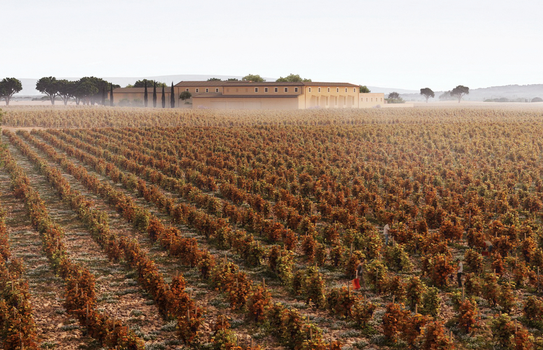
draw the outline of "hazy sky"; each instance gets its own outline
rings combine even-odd
[[[435,90],[448,90],[460,84],[473,88],[511,84],[543,84],[543,0],[386,0],[380,1],[358,0],[289,0],[209,0],[205,1],[163,0],[47,0],[0,0],[0,25],[4,28],[0,43],[0,77],[37,78],[45,76],[68,77],[96,76],[101,77],[138,77],[180,74],[245,75],[250,73],[275,78],[293,73],[318,81],[338,81],[374,86],[416,89],[427,86]]]

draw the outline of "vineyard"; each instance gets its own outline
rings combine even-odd
[[[320,349],[543,349],[543,112],[536,109],[430,108],[341,111],[325,110],[282,112],[228,112],[93,108],[44,108],[12,107],[3,111],[0,188],[0,348],[7,349]],[[358,269],[362,273],[358,291],[352,285]]]

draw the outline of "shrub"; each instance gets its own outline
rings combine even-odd
[[[386,312],[383,316],[383,332],[386,338],[390,340],[392,343],[396,343],[401,330],[402,325],[405,319],[409,313],[407,310],[404,310],[401,304],[389,303],[386,308]]]
[[[498,303],[502,308],[504,313],[511,313],[512,310],[515,305],[515,303],[516,299],[513,291],[514,287],[514,283],[507,283],[503,285],[502,284],[498,297]]]
[[[356,302],[361,297],[355,294],[357,293],[351,291],[350,288],[344,286],[340,288],[333,288],[326,296],[327,303],[327,307],[335,314],[341,316],[350,316],[351,314],[352,308]]]
[[[483,265],[484,263],[483,256],[474,250],[472,249],[467,249],[464,255],[464,259],[466,266],[467,273],[468,272],[479,273],[483,272]]]
[[[413,266],[406,251],[404,250],[403,245],[399,244],[395,244],[388,246],[385,250],[385,260],[389,268],[395,271],[409,272],[412,270]]]
[[[523,312],[523,316],[529,326],[541,329],[543,328],[543,301],[539,298],[535,296],[529,296],[526,300],[524,304],[522,312]]]
[[[449,220],[445,220],[441,226],[440,229],[440,233],[447,239],[457,241],[461,239],[464,230],[462,226],[458,223],[454,224],[453,222]]]
[[[423,272],[428,275],[433,284],[439,287],[443,287],[447,285],[449,276],[456,271],[455,267],[452,263],[450,255],[446,254],[438,254],[423,261]]]
[[[472,273],[469,273],[465,275],[465,280],[464,285],[465,289],[465,293],[469,295],[478,296],[481,294],[482,290],[482,282],[480,277]]]
[[[426,325],[426,326],[423,330],[418,343],[418,348],[424,350],[447,350],[455,348],[452,339],[446,336],[444,327],[442,322],[436,321],[432,321]]]
[[[434,287],[429,287],[424,294],[423,299],[423,306],[421,310],[423,314],[430,315],[435,317],[439,314],[440,308],[440,303],[439,290]]]
[[[351,309],[351,315],[357,326],[361,328],[366,328],[367,324],[371,319],[376,308],[374,304],[368,301],[361,299],[357,299]]]
[[[478,312],[476,302],[470,299],[466,298],[464,301],[460,301],[456,318],[459,327],[466,333],[472,332],[473,328],[477,326],[477,320]]]
[[[372,285],[375,291],[379,293],[383,293],[386,290],[387,284],[388,269],[380,260],[374,259],[370,263],[366,265],[366,273],[369,281]]]
[[[305,270],[302,281],[302,292],[306,298],[307,303],[312,302],[319,307],[324,307],[326,302],[326,297],[325,282],[322,275],[319,271],[318,267],[312,266]]]
[[[488,301],[491,306],[496,306],[498,301],[499,290],[499,286],[497,280],[496,274],[487,274],[484,279],[484,282],[482,290],[483,297]]]
[[[425,294],[426,287],[417,275],[410,278],[407,284],[406,290],[407,304],[412,311],[416,310],[415,309],[416,305],[422,306],[423,298],[424,292]]]
[[[388,292],[393,296],[394,296],[396,301],[399,302],[403,302],[406,296],[406,285],[401,278],[401,277],[396,275],[389,280],[387,287]]]

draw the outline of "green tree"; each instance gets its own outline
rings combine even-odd
[[[259,75],[248,74],[248,75],[242,78],[243,81],[254,82],[265,82],[265,80]]]
[[[432,98],[436,97],[435,96],[434,92],[429,88],[421,88],[420,90],[420,94],[424,96],[425,96],[426,100],[427,104],[430,97]]]
[[[56,104],[55,103],[55,98],[58,94],[58,82],[56,78],[51,76],[49,77],[43,77],[38,80],[36,84],[36,90],[37,90],[49,96],[52,105]]]
[[[311,82],[311,79],[309,79],[301,78],[300,75],[291,73],[291,74],[285,77],[280,77],[280,78],[275,81],[277,82]]]
[[[239,79],[235,78],[229,78],[225,81],[239,81]]]
[[[11,99],[14,94],[19,92],[22,90],[22,86],[21,81],[17,79],[12,77],[13,78],[4,78],[0,83],[0,98],[2,98],[6,101],[6,105],[9,105],[9,103]]]
[[[364,85],[363,87],[362,85],[358,88],[360,89],[360,93],[369,93],[371,92],[369,88],[368,87]]]
[[[458,98],[458,102],[460,103],[463,96],[469,94],[469,87],[461,86],[463,85],[459,85],[456,87],[451,91],[450,95],[455,97]]]
[[[399,93],[395,92],[391,92],[386,99],[387,102],[390,103],[404,103],[404,100],[401,98]]]
[[[166,87],[166,84],[153,80],[146,79],[142,79],[135,82],[133,86],[130,87],[132,87],[139,88],[144,87],[147,82],[147,84],[148,88],[150,86],[154,86],[155,83],[157,87]],[[131,86],[126,86],[129,87]]]
[[[57,86],[57,94],[63,101],[65,106],[68,102],[71,97],[75,97],[74,92],[77,83],[63,79],[61,80],[57,80],[56,84]]]
[[[180,94],[179,98],[184,101],[189,99],[193,96],[192,95],[189,91],[184,91]]]
[[[103,79],[91,76],[92,77],[84,77],[74,83],[75,85],[72,96],[76,98],[76,103],[78,104],[82,101],[86,104],[104,103],[104,91],[110,88],[111,83]],[[113,89],[120,86],[116,84],[113,84]]]
[[[73,91],[73,95],[76,99],[76,103],[78,104],[82,101],[85,104],[90,104],[93,97],[99,94],[100,90],[91,80],[81,80],[76,82],[76,85]]]
[[[213,77],[211,78],[210,78],[206,81],[221,81],[221,79]]]

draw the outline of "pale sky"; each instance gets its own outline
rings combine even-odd
[[[543,0],[458,0],[454,1],[406,0],[337,0],[333,1],[313,0],[228,0],[189,1],[179,0],[0,0],[0,25],[4,28],[0,43],[0,77],[39,78],[44,76],[67,77],[139,77],[181,74],[203,74],[243,76],[250,73],[275,78],[293,73],[317,81],[347,82],[364,85],[418,90],[423,87],[431,87],[434,91],[451,89],[460,84],[473,88],[513,84],[543,84]]]

